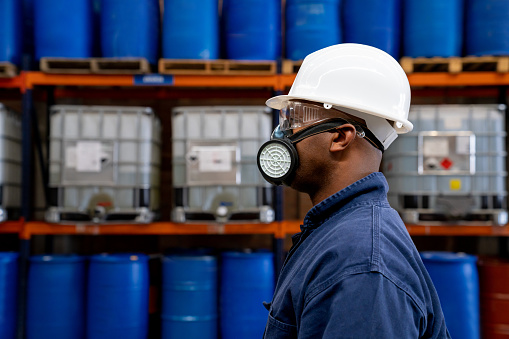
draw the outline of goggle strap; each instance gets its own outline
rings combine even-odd
[[[288,137],[289,140],[294,144],[299,142],[308,137],[315,135],[333,130],[342,125],[349,123],[353,125],[358,129],[359,129],[358,134],[359,136],[364,138],[376,148],[380,149],[384,153],[384,148],[382,144],[373,134],[369,129],[361,127],[356,123],[349,121],[345,119],[338,118],[334,118],[324,123],[306,128]]]
[[[379,141],[369,129],[363,129],[365,133],[365,134],[364,138],[374,146],[374,147],[378,149],[383,153],[384,153],[384,148],[383,144]]]
[[[294,144],[299,142],[308,137],[336,129],[336,128],[349,122],[343,119],[337,119],[337,118],[318,125],[310,126],[288,137],[289,140]]]

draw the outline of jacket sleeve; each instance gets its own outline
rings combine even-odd
[[[314,290],[308,291],[307,302],[304,307],[298,330],[298,338],[419,338],[426,326],[423,313],[410,296],[381,274],[376,272],[370,272],[351,275],[338,281],[322,284]]]

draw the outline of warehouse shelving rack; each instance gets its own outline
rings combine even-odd
[[[49,74],[33,71],[24,71],[14,78],[0,78],[0,89],[19,89],[22,99],[22,130],[23,134],[22,149],[23,168],[22,173],[22,218],[18,221],[9,221],[0,224],[0,233],[9,233],[18,234],[20,241],[20,290],[24,292],[26,285],[28,260],[30,253],[30,239],[36,235],[154,235],[261,234],[273,236],[276,272],[281,268],[285,237],[300,231],[301,220],[280,220],[267,224],[254,223],[244,224],[220,224],[216,223],[204,224],[191,223],[181,224],[163,221],[146,224],[112,224],[104,225],[75,223],[55,224],[31,220],[32,172],[33,136],[37,137],[37,133],[33,134],[32,128],[37,117],[33,107],[33,92],[38,88],[49,87],[54,94],[56,88],[64,96],[75,92],[84,93],[93,89],[107,90],[109,88],[151,88],[153,98],[179,97],[182,89],[193,90],[211,89],[227,91],[231,89],[245,89],[244,93],[263,90],[278,94],[283,93],[291,86],[296,74],[254,75],[239,76],[225,75],[167,75],[155,74],[133,75],[95,75]],[[509,81],[509,73],[487,72],[465,73],[415,73],[408,75],[411,86],[420,93],[427,91],[436,91],[445,88],[472,93],[477,91],[482,95],[488,92],[505,98]],[[439,225],[406,225],[411,236],[509,236],[509,226],[457,225]],[[25,294],[20,292],[18,334],[21,339],[24,331],[24,316]],[[276,216],[282,216],[281,191],[278,192],[276,202]],[[158,96],[157,89],[162,87],[171,88]]]
[[[161,235],[246,235],[259,234],[272,235],[275,239],[284,240],[285,236],[300,232],[301,220],[287,220],[268,223],[252,223],[248,224],[240,223],[236,224],[230,223],[226,224],[214,223],[189,223],[183,224],[163,221],[146,224],[125,224],[119,223],[106,225],[81,223],[69,223],[55,224],[39,221],[26,221],[22,219],[18,221],[9,221],[0,223],[0,234],[18,234],[20,239],[29,241],[32,236],[41,235]],[[509,226],[489,226],[456,224],[452,225],[435,225],[422,223],[417,225],[407,223],[406,228],[411,236],[509,236]]]

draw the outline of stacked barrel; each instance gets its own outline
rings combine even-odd
[[[383,49],[396,58],[401,56],[416,57],[447,57],[467,55],[509,55],[509,2],[502,0],[389,0],[287,0],[283,7],[280,1],[225,0],[221,2],[217,0],[165,0],[160,2],[156,0],[78,0],[74,1],[56,0],[36,0],[28,3],[24,7],[33,6],[34,19],[33,28],[36,60],[46,57],[59,58],[86,58],[95,57],[118,58],[144,58],[154,66],[159,59],[213,60],[218,59],[243,60],[277,60],[281,58],[300,60],[310,53],[324,47],[342,42],[367,44]],[[23,12],[30,12],[29,8],[24,11],[20,1],[7,0],[0,3],[0,19],[7,28],[5,34],[0,35],[0,60],[19,65],[23,54],[23,39],[30,35],[23,28]]]
[[[47,339],[54,338],[73,339],[86,338],[91,339],[114,338],[140,339],[146,338],[149,332],[149,256],[139,253],[95,254],[89,257],[77,255],[36,255],[31,257],[28,276],[26,339]],[[202,339],[231,338],[258,338],[262,336],[267,318],[267,312],[262,303],[271,301],[275,281],[273,261],[273,254],[265,251],[227,251],[216,255],[192,252],[154,256],[152,260],[162,261],[162,282],[160,290],[161,319],[161,338],[198,338]],[[0,253],[0,274],[3,278],[0,287],[0,333],[2,338],[14,339],[16,324],[17,254]]]

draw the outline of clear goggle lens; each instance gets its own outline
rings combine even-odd
[[[332,118],[337,117],[334,109],[325,109],[323,106],[314,104],[298,102],[289,102],[287,106],[280,110],[279,126],[281,131],[284,132],[297,128],[304,127]]]

